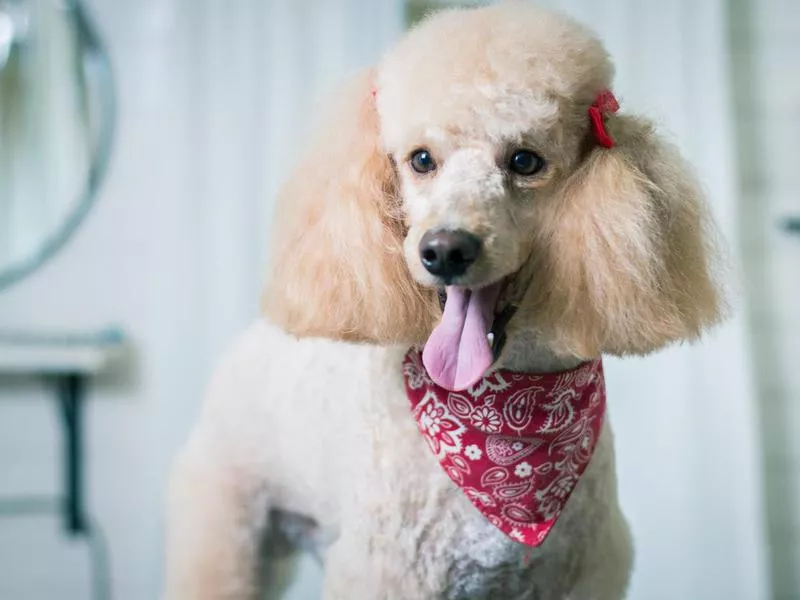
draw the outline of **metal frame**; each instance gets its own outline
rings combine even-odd
[[[84,49],[84,57],[89,56],[95,61],[100,77],[98,95],[102,117],[99,125],[100,129],[94,156],[89,170],[85,187],[76,207],[59,228],[45,239],[36,252],[0,271],[0,291],[19,281],[43,265],[63,247],[79,227],[95,202],[101,185],[107,172],[114,138],[116,122],[116,91],[111,63],[104,46],[91,20],[79,0],[66,0],[64,10],[72,14]]]

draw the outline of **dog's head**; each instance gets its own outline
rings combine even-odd
[[[438,13],[416,28],[374,68],[358,76],[340,96],[327,128],[283,187],[275,222],[275,243],[264,307],[269,317],[292,334],[384,343],[424,343],[442,317],[437,293],[446,288],[453,306],[445,309],[446,326],[434,345],[441,352],[458,351],[458,340],[472,330],[490,327],[495,314],[510,303],[518,307],[507,332],[533,331],[557,353],[588,359],[601,353],[645,353],[676,340],[693,338],[718,318],[720,302],[711,267],[710,225],[699,188],[683,159],[643,119],[619,114],[605,114],[605,128],[615,145],[602,145],[588,112],[601,93],[611,87],[612,67],[604,48],[591,32],[563,16],[519,2],[478,9]]]

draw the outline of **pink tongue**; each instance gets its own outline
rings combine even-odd
[[[432,333],[423,350],[423,363],[434,382],[448,390],[455,391],[466,389],[481,379],[493,362],[493,356],[487,337],[492,324],[492,319],[500,287],[500,283],[476,290],[453,287],[447,287],[447,298],[441,322]]]

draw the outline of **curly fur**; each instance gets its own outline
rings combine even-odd
[[[359,74],[338,97],[327,127],[289,178],[280,196],[263,317],[234,344],[214,377],[202,415],[174,470],[168,533],[166,599],[255,598],[261,542],[275,531],[266,517],[271,511],[294,512],[316,524],[307,534],[325,556],[324,598],[346,600],[464,598],[615,600],[625,595],[632,559],[630,537],[617,501],[612,436],[606,423],[594,457],[547,542],[533,553],[494,530],[451,483],[430,455],[408,412],[399,366],[407,344],[424,341],[439,318],[435,279],[420,265],[417,248],[422,234],[434,227],[464,227],[483,239],[483,253],[458,284],[474,288],[507,278],[507,296],[519,305],[499,365],[516,371],[541,372],[568,368],[600,354],[647,353],[679,340],[692,340],[721,317],[721,298],[714,277],[714,234],[699,187],[685,161],[642,118],[626,115],[608,116],[614,149],[593,144],[586,111],[599,91],[611,86],[613,70],[605,50],[591,32],[567,18],[518,1],[486,8],[438,13],[408,34],[376,67]],[[504,169],[510,151],[522,147],[534,149],[548,161],[543,173],[522,179]],[[417,147],[429,148],[439,168],[421,176],[409,169],[408,156]]]
[[[342,92],[337,100],[338,108],[328,120],[330,124],[313,143],[309,155],[301,161],[280,196],[275,221],[281,224],[274,250],[273,271],[263,301],[264,311],[291,333],[304,336],[323,336],[358,341],[422,341],[437,317],[434,295],[411,280],[402,252],[403,225],[396,180],[390,158],[379,147],[378,119],[371,93],[374,78],[366,72]],[[321,312],[312,298],[325,298],[325,310]]]

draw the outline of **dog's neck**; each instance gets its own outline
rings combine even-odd
[[[518,330],[510,333],[498,363],[499,368],[522,373],[551,373],[565,371],[575,368],[584,361],[576,357],[559,355],[546,345],[533,330]]]

